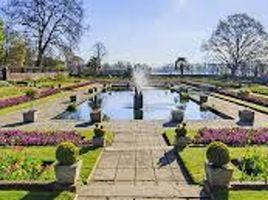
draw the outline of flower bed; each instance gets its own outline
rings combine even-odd
[[[208,129],[207,128],[199,130],[198,134],[195,136],[194,141],[195,144],[208,144],[214,141],[220,141],[228,145],[233,146],[243,146],[253,144],[261,145],[262,144],[267,144],[268,142],[268,128],[252,129],[235,128],[217,129]]]
[[[29,132],[25,131],[17,130],[4,130],[0,131],[0,145],[3,146],[42,146],[53,145],[57,145],[62,142],[67,141],[69,141],[75,144],[80,145],[87,144],[91,142],[90,140],[87,140],[79,134],[74,131],[52,131],[48,132],[34,131]]]
[[[64,90],[70,90],[77,89],[78,88],[87,86],[93,83],[92,81],[87,81],[89,82],[84,82],[72,85],[61,88]]]
[[[44,169],[44,168],[41,161],[35,158],[30,157],[25,155],[17,154],[11,154],[13,155],[5,154],[1,154],[0,159],[0,180],[34,180],[38,179],[38,178]]]

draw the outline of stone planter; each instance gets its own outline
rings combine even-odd
[[[239,122],[243,123],[247,123],[252,124],[254,123],[255,115],[256,114],[252,111],[248,110],[240,110],[239,113]]]
[[[76,163],[72,165],[62,165],[56,164],[55,167],[55,171],[57,182],[64,185],[72,184],[76,184],[78,181],[80,176],[80,172],[82,164],[82,162],[81,160]]]
[[[94,89],[90,88],[89,90],[88,88],[88,93],[91,94],[95,93],[94,92]]]
[[[77,96],[73,95],[74,96],[70,96],[70,102],[76,102],[77,98]]]
[[[176,109],[174,110],[172,110],[171,113],[171,117],[173,122],[181,123],[183,121],[184,117],[184,112],[182,110]]]
[[[102,120],[102,114],[101,110],[93,110],[90,114],[91,122],[94,123],[100,123]]]
[[[187,137],[182,137],[184,136],[176,138],[176,144],[175,145],[177,149],[183,149],[187,147],[189,140]]]
[[[96,147],[104,147],[105,145],[105,141],[104,137],[94,137],[92,141],[93,146]]]
[[[30,110],[26,112],[23,112],[23,123],[31,123],[35,122],[35,116],[36,110]]]
[[[211,163],[206,162],[205,165],[205,167],[206,179],[208,183],[211,190],[217,189],[221,189],[228,188],[232,177],[233,171],[234,170],[226,166],[219,167],[215,167],[210,164]]]
[[[202,104],[203,103],[207,103],[208,100],[208,96],[206,95],[201,95],[200,98],[200,103]]]

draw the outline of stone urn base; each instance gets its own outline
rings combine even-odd
[[[94,137],[92,141],[93,146],[96,147],[104,147],[105,145],[105,141],[104,137]]]
[[[80,172],[82,164],[82,162],[81,160],[76,163],[72,165],[62,165],[56,164],[55,167],[55,171],[57,182],[64,185],[72,184],[76,184],[78,181],[80,176]]]
[[[26,112],[23,112],[23,123],[31,123],[35,122],[35,116],[36,110],[30,110]]]
[[[206,95],[201,95],[200,98],[200,103],[207,103],[208,99],[208,96]]]
[[[74,96],[70,96],[70,102],[76,102],[77,98],[75,95]]]
[[[91,122],[94,123],[100,123],[102,120],[102,113],[99,109],[98,111],[92,111],[90,114]]]
[[[175,109],[171,111],[171,118],[172,122],[182,123],[181,122],[183,121],[184,117],[184,112],[178,109]]]
[[[253,111],[247,110],[240,110],[239,113],[239,122],[244,123],[253,124],[254,122],[255,117],[255,113]]]
[[[181,150],[187,147],[189,140],[187,137],[182,137],[184,136],[176,138],[176,140],[175,147],[180,150]]]
[[[215,167],[210,164],[211,163],[206,162],[205,165],[206,181],[207,179],[208,184],[211,189],[212,190],[228,188],[232,177],[233,171],[234,170],[226,166],[220,167]]]

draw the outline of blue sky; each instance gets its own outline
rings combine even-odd
[[[97,41],[102,41],[108,49],[108,54],[105,61],[114,62],[121,60],[147,63],[156,66],[172,62],[178,56],[186,56],[190,62],[203,62],[205,58],[200,49],[202,42],[209,37],[216,26],[219,19],[223,19],[230,14],[245,12],[258,20],[268,29],[268,0],[84,0],[84,4],[86,11],[86,21],[90,26],[89,32],[84,35],[79,46],[81,47],[78,52],[83,58],[87,59],[91,54],[92,45]]]

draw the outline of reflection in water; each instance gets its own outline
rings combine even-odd
[[[108,116],[110,119],[121,120],[131,120],[135,119],[152,120],[169,120],[172,108],[184,105],[185,107],[185,120],[207,120],[220,119],[220,117],[213,113],[209,111],[205,110],[200,110],[200,106],[191,100],[180,102],[180,98],[178,93],[172,93],[168,90],[160,89],[155,89],[152,88],[143,90],[143,107],[142,111],[136,112],[133,111],[133,103],[134,91],[121,91],[109,93],[103,93],[99,95],[102,100],[101,108],[104,114]],[[63,118],[65,119],[90,120],[90,115],[91,109],[87,101],[79,106],[76,113],[66,114]]]

